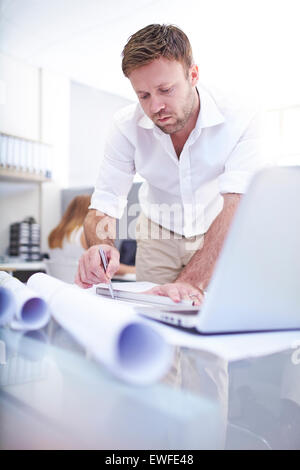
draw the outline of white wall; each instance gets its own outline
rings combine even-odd
[[[41,199],[41,217],[40,221],[41,227],[41,252],[48,252],[48,236],[51,230],[59,223],[61,216],[61,189],[59,185],[53,182],[54,183],[47,183],[43,184],[42,188]]]
[[[40,98],[41,113],[40,126],[40,137],[42,141],[51,144],[53,149],[52,156],[52,183],[43,183],[41,195],[41,212],[40,216],[41,232],[41,248],[43,252],[48,251],[48,236],[50,232],[58,223],[61,217],[61,188],[69,186],[69,136],[70,114],[70,82],[68,78],[60,74],[47,69],[40,70],[40,85],[41,89]]]
[[[47,238],[50,231],[57,223],[61,216],[60,187],[68,185],[69,145],[69,118],[70,112],[69,79],[59,74],[29,66],[25,63],[0,53],[0,78],[4,92],[4,101],[0,103],[0,131],[9,134],[34,140],[40,140],[53,146],[53,159],[52,166],[54,183],[43,183],[41,190],[38,184],[25,184],[21,182],[8,182],[0,179],[0,211],[1,215],[0,238],[0,254],[4,254],[9,243],[9,224],[22,220],[27,216],[33,216],[41,226],[41,251],[47,251]]]
[[[40,85],[41,89],[40,98],[41,113],[40,124],[40,139],[44,142],[53,145],[52,162],[52,178],[56,183],[62,187],[67,187],[69,183],[68,179],[69,177],[68,171],[69,163],[69,135],[70,113],[70,82],[68,78],[60,74],[47,69],[40,70]]]
[[[38,68],[33,67],[1,53],[0,54],[0,80],[2,84],[2,100],[0,106],[0,131],[13,135],[35,140],[39,139],[39,72]]]
[[[105,92],[73,82],[71,84],[71,98],[70,102],[71,106],[70,121],[70,154],[69,187],[94,186],[100,163],[103,154],[106,136],[114,114],[117,110],[132,102],[118,95]]]

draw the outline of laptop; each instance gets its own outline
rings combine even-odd
[[[298,167],[277,167],[264,170],[254,176],[247,192],[243,197],[237,211],[220,255],[203,304],[200,309],[184,304],[175,306],[169,298],[170,305],[140,305],[135,308],[138,313],[165,323],[191,329],[202,334],[216,334],[300,329],[300,166]]]

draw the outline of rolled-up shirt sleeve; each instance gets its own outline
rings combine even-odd
[[[224,173],[219,176],[219,187],[220,193],[245,193],[252,178],[256,172],[270,165],[262,151],[262,134],[261,115],[258,113],[252,118],[233,149],[230,153],[225,164]]]
[[[101,162],[99,172],[89,208],[90,209],[96,209],[115,218],[120,219],[127,204],[127,196],[132,184],[135,173],[134,154],[134,147],[126,137],[122,133],[116,124],[114,124],[108,136],[106,143],[103,160]]]

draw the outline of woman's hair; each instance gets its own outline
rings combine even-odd
[[[188,38],[184,32],[174,25],[156,24],[151,24],[138,31],[130,37],[122,52],[122,69],[125,76],[129,77],[130,73],[137,68],[150,63],[154,60],[163,57],[170,60],[176,60],[182,63],[186,74],[193,63],[192,49]]]
[[[49,235],[48,240],[49,247],[52,249],[55,248],[62,248],[63,241],[65,237],[69,240],[70,236],[74,229],[81,227],[87,214],[91,199],[90,195],[79,195],[74,198],[70,203],[67,208],[58,226],[53,229]]]

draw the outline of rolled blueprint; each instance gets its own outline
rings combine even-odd
[[[173,354],[172,348],[165,341],[162,335],[153,327],[145,324],[134,312],[133,308],[116,301],[108,300],[82,289],[77,286],[65,283],[42,273],[38,273],[31,276],[28,281],[28,286],[46,299],[51,309],[51,313],[58,323],[64,328],[99,361],[109,368],[113,374],[129,382],[137,384],[147,384],[159,380],[168,370],[171,364]]]
[[[14,298],[12,292],[4,287],[0,286],[0,326],[6,325],[7,324],[11,322],[16,312],[16,306]]]
[[[14,299],[15,309],[14,315],[7,321],[6,321],[12,328],[20,330],[36,330],[44,327],[49,322],[50,314],[47,304],[43,298],[42,298],[20,281],[3,271],[0,271],[0,285],[11,293]]]

